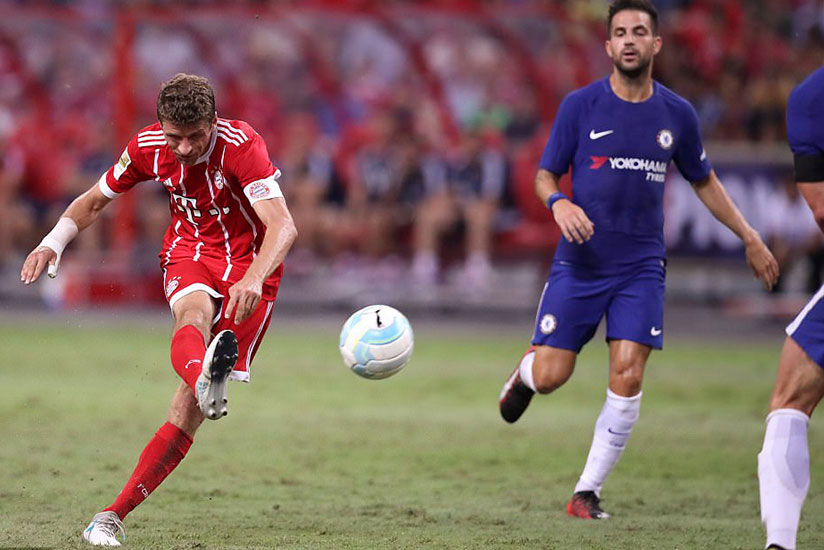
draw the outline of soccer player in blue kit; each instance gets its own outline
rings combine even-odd
[[[536,177],[536,193],[552,212],[564,238],[560,241],[539,305],[532,345],[504,385],[499,399],[500,413],[507,422],[517,421],[535,393],[548,394],[563,385],[572,374],[578,353],[594,334],[602,317],[606,316],[606,337],[609,347],[609,379],[606,400],[595,427],[591,450],[566,511],[570,516],[599,519],[610,517],[600,506],[601,487],[621,455],[639,415],[643,373],[651,350],[662,348],[665,277],[665,250],[663,238],[663,200],[665,176],[672,160],[711,213],[743,241],[747,261],[755,276],[769,289],[778,277],[778,264],[756,231],[749,225],[729,197],[711,167],[702,146],[696,113],[689,103],[651,78],[652,62],[661,47],[656,10],[648,0],[618,0],[609,5],[607,51],[615,66],[611,75],[567,95],[560,107]],[[559,191],[559,178],[572,166],[572,199]]]
[[[822,286],[785,330],[787,335],[779,362],[777,378],[771,400],[762,450],[757,457],[762,521],[766,528],[768,549],[795,550],[800,514],[810,484],[810,462],[807,437],[807,429],[811,415],[824,394],[824,288]],[[820,228],[824,231],[824,67],[814,72],[791,93],[787,106],[787,138],[794,157],[795,179],[799,191],[807,202]]]

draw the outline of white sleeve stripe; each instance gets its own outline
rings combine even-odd
[[[224,140],[237,146],[240,146],[242,143],[238,138],[229,134],[225,133],[221,130],[218,131],[218,136],[223,138]]]
[[[103,194],[105,196],[110,199],[113,199],[117,197],[121,194],[112,190],[108,185],[106,181],[106,176],[107,172],[104,172],[102,176],[98,179],[98,187]]]
[[[227,131],[236,135],[236,137],[241,138],[245,141],[249,139],[248,138],[245,133],[241,130],[230,125],[229,123],[222,120],[218,120],[218,126],[223,129]]]

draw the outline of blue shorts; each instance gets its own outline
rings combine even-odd
[[[824,369],[824,298],[824,285],[816,293],[792,322],[786,327],[786,332],[807,354],[815,362]]]
[[[665,291],[665,269],[663,260],[655,259],[616,274],[595,274],[585,269],[555,260],[540,300],[532,343],[536,345],[545,345],[580,352],[581,348],[593,337],[603,316],[607,318],[607,341],[619,339],[633,341],[659,350],[663,346],[663,310]]]

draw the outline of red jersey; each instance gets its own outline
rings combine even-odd
[[[210,266],[220,280],[233,284],[243,276],[262,244],[265,228],[251,205],[258,200],[283,196],[276,179],[281,174],[271,163],[264,141],[246,121],[219,119],[208,149],[195,165],[185,166],[179,162],[166,142],[159,122],[146,127],[131,139],[118,162],[103,175],[98,184],[104,195],[113,198],[143,181],[150,181],[163,186],[169,194],[171,223],[166,232],[160,254],[162,268],[181,260],[201,261]],[[282,264],[264,283],[263,299],[274,300],[282,273]]]

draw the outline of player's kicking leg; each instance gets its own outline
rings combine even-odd
[[[221,418],[227,414],[227,400],[226,383],[238,357],[238,343],[234,332],[230,330],[222,330],[214,337],[206,349],[204,338],[211,331],[211,322],[215,315],[215,306],[212,295],[205,291],[198,290],[181,296],[179,292],[186,292],[191,286],[180,290],[170,298],[175,319],[175,330],[171,347],[171,361],[176,372],[193,391],[200,409],[205,417],[214,420]]]
[[[195,386],[195,391],[199,407],[207,419],[216,420],[228,414],[227,382],[238,358],[238,344],[234,333],[230,330],[223,330],[214,337],[207,350],[202,363],[202,369]]]

